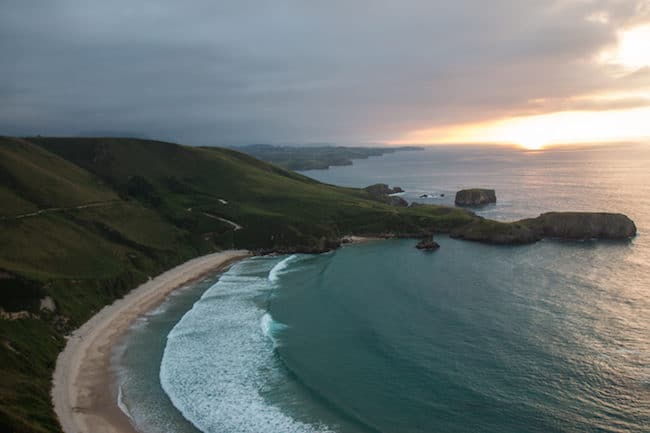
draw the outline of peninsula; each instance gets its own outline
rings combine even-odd
[[[315,146],[280,146],[264,144],[256,144],[237,147],[233,147],[233,149],[253,156],[261,160],[275,164],[287,169],[301,171],[327,169],[332,166],[345,166],[352,165],[354,160],[361,159],[404,151],[412,151],[423,150],[423,147],[411,146],[389,147],[358,147],[321,145]]]

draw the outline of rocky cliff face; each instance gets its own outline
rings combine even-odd
[[[497,202],[495,190],[491,189],[466,189],[457,192],[455,198],[455,204],[458,206],[477,206]]]
[[[452,230],[450,234],[452,237],[475,241],[498,244],[523,244],[532,243],[545,238],[553,238],[571,240],[600,239],[628,239],[636,235],[636,227],[633,221],[624,214],[576,212],[553,212],[543,214],[535,218],[522,220],[510,223],[498,222],[481,218],[467,225]]]
[[[363,189],[374,199],[395,206],[404,207],[408,206],[408,202],[402,198],[398,196],[391,196],[391,194],[395,194],[400,193],[405,191],[400,187],[395,187],[391,188],[389,185],[380,183],[381,184],[374,184]]]
[[[594,238],[607,239],[623,239],[632,237],[636,235],[637,230],[633,221],[623,214],[605,213],[559,212],[550,212],[541,215],[534,219],[534,224],[544,237],[560,238],[565,239],[590,239]]]
[[[509,245],[524,244],[532,243],[541,240],[543,236],[540,231],[530,226],[524,221],[520,221],[512,223],[507,223],[484,219],[479,219],[465,226],[457,228],[451,231],[450,236],[456,238],[486,243]]]
[[[379,183],[377,184],[371,185],[363,189],[366,191],[373,197],[380,197],[392,194],[404,192],[401,187],[397,187],[391,188],[388,184]]]

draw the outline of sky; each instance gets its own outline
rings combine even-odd
[[[340,144],[510,142],[532,149],[563,142],[592,142],[612,140],[650,140],[650,0],[333,0],[323,1],[287,0],[199,0],[182,2],[175,0],[3,0],[0,4],[0,135],[129,135],[203,145],[335,143]]]

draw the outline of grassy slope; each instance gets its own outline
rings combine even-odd
[[[467,217],[463,212],[439,208],[398,209],[372,200],[365,191],[324,185],[311,179],[260,161],[236,151],[214,148],[191,148],[168,143],[135,140],[39,139],[37,143],[95,173],[119,191],[127,191],[134,185],[134,175],[147,191],[143,200],[148,201],[162,214],[179,225],[193,229],[195,215],[203,211],[235,221],[246,228],[240,232],[226,234],[233,239],[218,238],[224,245],[251,248],[276,248],[315,244],[322,237],[336,238],[345,233],[416,232],[434,227],[444,227],[450,219]],[[225,205],[218,200],[226,200],[229,204]]]
[[[0,270],[4,271],[0,281],[0,306],[9,311],[24,310],[37,312],[39,299],[47,295],[54,299],[58,310],[53,314],[40,314],[25,320],[0,320],[0,419],[0,431],[56,431],[58,427],[50,407],[49,382],[56,355],[63,345],[62,334],[84,322],[92,313],[152,275],[195,255],[212,250],[214,246],[179,228],[154,211],[136,200],[124,200],[101,179],[67,160],[25,140],[0,138],[0,173],[2,177],[0,229]],[[57,208],[37,216],[18,218],[12,216],[49,208]],[[89,203],[106,203],[100,207],[75,208]]]
[[[322,248],[326,242],[344,234],[419,233],[450,230],[472,219],[465,211],[438,207],[395,208],[371,199],[365,191],[329,186],[231,150],[191,148],[168,143],[125,139],[58,139],[40,138],[26,139],[0,138],[0,306],[9,311],[26,310],[35,313],[30,319],[0,321],[0,430],[22,432],[58,431],[58,426],[49,403],[50,379],[56,356],[64,343],[63,335],[89,318],[94,312],[148,278],[193,256],[228,247],[286,250]],[[46,295],[53,298],[58,309],[53,313],[38,312],[38,300]],[[230,219],[245,227],[235,232],[230,225],[204,214]],[[18,215],[56,207],[37,216],[14,218]],[[79,207],[91,203],[96,207]]]

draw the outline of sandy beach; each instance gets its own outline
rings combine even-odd
[[[133,433],[137,432],[126,415],[117,407],[117,394],[110,369],[110,361],[111,349],[118,339],[138,316],[159,305],[170,292],[186,283],[199,278],[208,273],[227,266],[234,261],[250,255],[249,251],[239,250],[229,250],[196,258],[167,271],[136,288],[124,297],[105,307],[72,334],[69,338],[65,348],[58,357],[53,379],[52,399],[55,411],[65,433]]]

